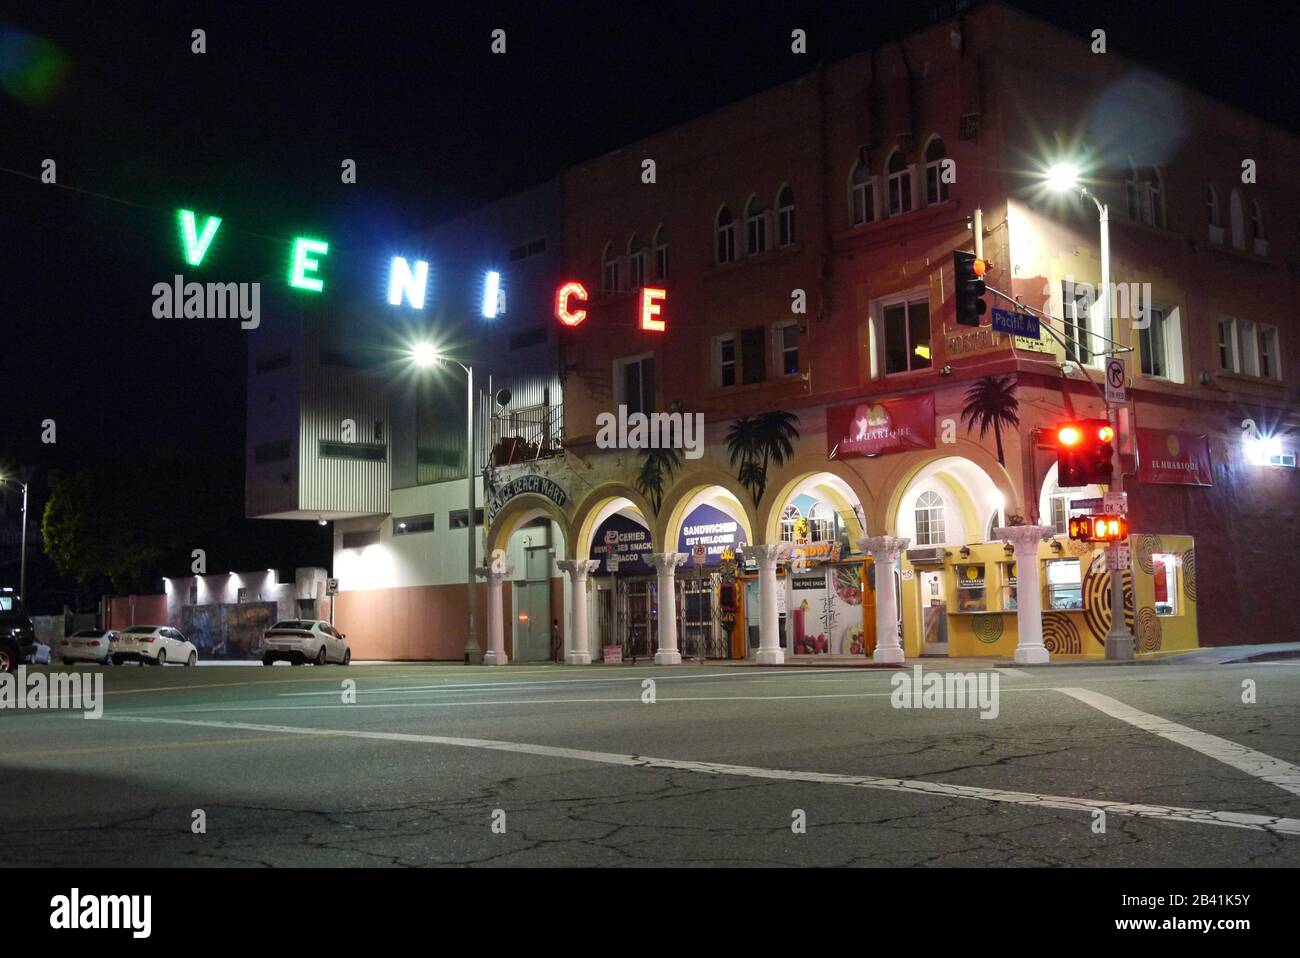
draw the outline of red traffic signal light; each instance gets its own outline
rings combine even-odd
[[[1058,485],[1064,488],[1078,487],[1093,484],[1110,484],[1113,476],[1113,442],[1115,429],[1106,419],[1084,419],[1059,424],[1056,430],[1058,475]]]
[[[1123,541],[1128,538],[1128,526],[1126,516],[1114,514],[1100,514],[1074,517],[1069,520],[1069,537],[1076,540],[1096,542],[1112,542]]]
[[[979,326],[981,317],[988,307],[983,298],[986,292],[986,285],[983,277],[986,271],[986,262],[976,257],[974,253],[962,251],[954,251],[954,278],[956,305],[956,321],[958,325]]]

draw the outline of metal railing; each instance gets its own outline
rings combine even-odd
[[[492,460],[493,465],[501,466],[547,458],[563,453],[563,404],[539,405],[501,412],[493,416],[491,424]]]

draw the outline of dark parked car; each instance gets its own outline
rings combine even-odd
[[[32,621],[26,611],[20,598],[10,590],[0,590],[0,670],[14,672],[35,650],[37,644]]]

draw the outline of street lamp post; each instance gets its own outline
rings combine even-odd
[[[20,583],[19,592],[22,603],[26,607],[26,551],[28,504],[28,484],[19,480],[7,477],[0,477],[0,482],[15,483],[20,487],[22,494],[22,516],[20,554]]]
[[[1117,346],[1119,342],[1118,320],[1113,316],[1113,300],[1110,277],[1109,207],[1079,182],[1078,170],[1067,164],[1057,164],[1048,171],[1048,185],[1057,190],[1076,190],[1093,201],[1099,212],[1100,231],[1101,293],[1103,304],[1103,323],[1112,344]],[[1133,637],[1128,629],[1124,613],[1123,577],[1117,561],[1119,548],[1117,543],[1107,548],[1111,575],[1110,590],[1111,624],[1105,639],[1105,659],[1134,659]],[[1117,444],[1111,489],[1116,492],[1122,491],[1123,481]],[[1116,408],[1113,418],[1114,431],[1119,435],[1119,416]]]
[[[427,367],[439,362],[450,363],[460,367],[467,376],[467,496],[468,502],[467,521],[468,555],[467,578],[467,614],[468,632],[464,652],[464,661],[469,664],[482,664],[483,653],[477,641],[475,608],[476,600],[476,568],[475,523],[476,505],[475,472],[474,393],[472,366],[464,364],[443,355],[430,344],[420,343],[412,350],[412,359],[418,366]]]

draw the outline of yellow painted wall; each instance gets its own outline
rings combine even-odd
[[[1193,537],[1137,535],[1130,537],[1131,569],[1125,576],[1126,586],[1135,596],[1136,617],[1130,608],[1128,615],[1138,657],[1152,657],[1198,648],[1194,548]],[[1104,636],[1109,626],[1109,575],[1095,565],[1103,550],[1059,539],[1063,551],[1055,552],[1050,541],[1040,544],[1038,554],[1043,601],[1044,641],[1053,659],[1099,659],[1104,657]],[[1013,657],[1018,640],[1017,611],[1003,609],[1002,593],[1008,562],[1012,561],[1001,543],[971,544],[969,558],[962,557],[958,548],[949,548],[944,562],[941,594],[947,608],[948,653],[949,657]],[[1084,610],[1052,610],[1048,608],[1045,565],[1047,559],[1080,559]],[[920,573],[940,569],[936,566],[913,566],[904,559],[903,600],[904,651],[907,658],[920,657],[922,648]],[[1155,583],[1152,556],[1155,552],[1176,555],[1176,615],[1156,616],[1154,606]],[[984,563],[986,613],[958,613],[957,567],[973,563]]]

